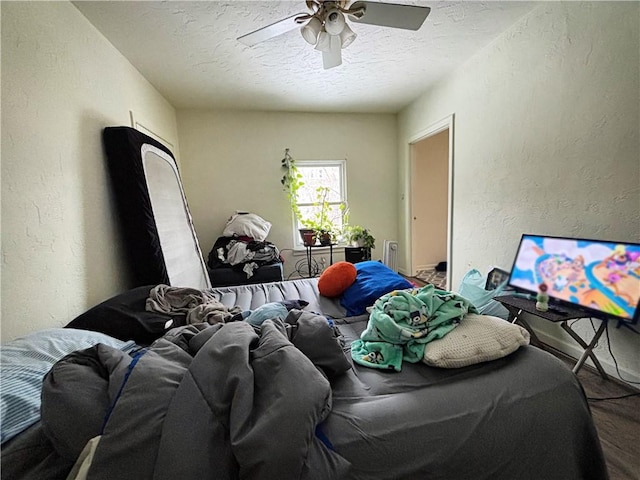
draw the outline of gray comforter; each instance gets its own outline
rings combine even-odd
[[[341,479],[347,475],[348,463],[326,446],[315,434],[316,426],[326,418],[331,409],[332,396],[329,382],[313,362],[290,342],[284,322],[267,320],[258,330],[243,321],[223,325],[183,327],[131,357],[121,351],[102,345],[71,354],[54,366],[44,382],[42,419],[43,429],[60,455],[74,461],[90,438],[102,435],[87,475],[91,479],[136,479],[145,478],[168,479],[240,478],[249,479]]]

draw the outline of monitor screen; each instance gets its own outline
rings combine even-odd
[[[640,313],[640,244],[532,235],[524,234],[521,239],[508,282],[511,287],[534,294],[538,292],[540,284],[545,283],[549,297],[587,310],[595,314],[601,314],[634,323],[638,321]]]

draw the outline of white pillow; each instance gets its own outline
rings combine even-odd
[[[246,236],[251,237],[256,241],[262,242],[266,239],[272,225],[271,223],[263,219],[258,215],[250,213],[243,213],[241,214],[234,214],[229,220],[223,232],[223,236],[227,237],[238,236]]]
[[[500,318],[491,316],[474,314],[467,314],[457,327],[440,339],[427,342],[423,362],[431,366],[446,368],[457,368],[501,358],[515,351],[521,346],[529,343],[530,335],[528,331],[522,327],[508,322]]]

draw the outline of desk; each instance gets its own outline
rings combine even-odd
[[[313,275],[312,274],[311,259],[312,261],[312,248],[329,248],[330,256],[330,261],[329,265],[333,265],[333,246],[337,244],[333,243],[327,245],[318,244],[310,245],[305,245],[306,252],[306,256],[308,271],[308,276],[310,279]]]
[[[583,349],[583,353],[573,368],[573,372],[577,373],[583,365],[587,358],[591,359],[600,374],[604,379],[608,379],[608,376],[601,365],[593,350],[602,334],[605,330],[608,322],[607,318],[599,318],[601,323],[593,338],[589,344],[588,344],[574,331],[568,326],[567,321],[573,319],[587,318],[592,316],[582,310],[563,305],[555,307],[550,304],[550,310],[546,312],[539,311],[535,308],[536,300],[512,295],[494,297],[496,300],[506,307],[509,312],[509,320],[512,324],[518,322],[530,332],[532,343],[541,348],[543,344],[539,339],[525,318],[521,317],[523,312],[530,314],[551,322],[558,323]]]

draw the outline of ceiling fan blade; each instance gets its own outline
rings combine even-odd
[[[381,26],[413,30],[418,30],[422,25],[429,14],[431,9],[428,7],[409,5],[384,3],[365,1],[357,1],[350,5],[349,9],[352,10],[363,8],[365,12],[355,15],[349,15],[349,19],[355,22]]]
[[[330,35],[330,49],[322,52],[323,58],[323,66],[325,70],[336,67],[342,64],[341,49],[341,38],[337,35]]]
[[[300,23],[296,22],[297,18],[309,16],[307,13],[299,13],[244,35],[237,38],[238,41],[248,46],[253,46],[257,44],[283,34],[300,27]]]

